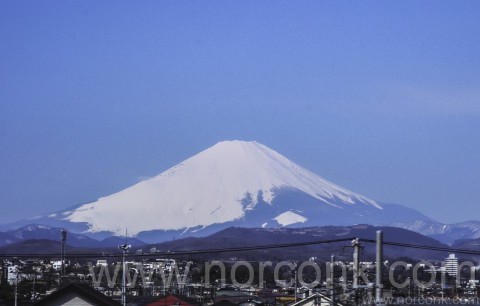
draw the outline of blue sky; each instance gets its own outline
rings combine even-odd
[[[60,210],[110,194],[159,173],[219,141],[228,139],[257,140],[331,181],[374,199],[409,206],[443,222],[454,222],[480,218],[480,1],[13,1],[0,1],[0,223]]]

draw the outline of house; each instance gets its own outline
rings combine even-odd
[[[289,305],[292,306],[328,306],[332,305],[332,302],[330,298],[324,295],[319,293],[316,293],[312,295],[295,303]],[[336,301],[335,305],[339,306],[343,306],[343,305]]]
[[[112,299],[97,291],[91,287],[85,284],[73,284],[73,283],[65,286],[33,304],[33,305],[38,306],[42,306],[46,305],[51,306],[88,306],[92,305],[99,306],[120,306],[120,303]]]
[[[98,267],[101,266],[108,266],[108,264],[107,260],[101,259],[103,260],[97,260],[96,266]]]
[[[200,305],[202,304],[196,301],[185,297],[173,295],[168,295],[166,296],[146,304],[146,306],[169,306],[173,305],[178,306],[191,306]]]
[[[222,300],[220,301],[215,303],[210,306],[236,306],[237,304],[227,300]]]

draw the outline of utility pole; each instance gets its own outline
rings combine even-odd
[[[18,267],[14,270],[16,270],[16,274],[15,287],[14,297],[15,299],[14,303],[16,303],[13,305],[17,306],[18,304]]]
[[[358,286],[358,277],[359,267],[360,247],[360,242],[359,238],[355,238],[351,243],[353,248],[354,248],[353,257],[353,289],[357,290]]]
[[[123,270],[122,277],[122,287],[121,302],[123,306],[126,306],[126,272],[127,274],[126,268],[126,264],[125,259],[127,251],[131,246],[126,244],[124,244],[118,247],[123,250],[122,259]]]
[[[36,297],[35,285],[36,283],[36,273],[34,272],[33,288],[32,289],[32,296],[31,300],[34,301],[35,301]]]
[[[298,277],[297,272],[298,270],[297,263],[295,263],[294,270],[294,282],[295,280],[294,289],[294,300],[296,304],[297,301],[297,289],[298,291],[297,284]]]
[[[67,238],[67,231],[63,229],[61,231],[61,269],[60,280],[62,280],[64,278],[65,274],[65,245]]]
[[[358,288],[359,267],[360,247],[361,247],[359,238],[355,238],[351,243],[354,250],[353,255],[353,280],[352,285],[354,292],[354,305],[358,305],[359,295]]]
[[[331,288],[331,295],[330,293],[331,301],[331,306],[336,306],[335,289],[335,282],[334,273],[335,259],[335,255],[331,255],[330,270]]]
[[[376,300],[375,302],[377,306],[380,305],[384,305],[383,294],[382,274],[383,262],[383,233],[380,229],[376,233]]]

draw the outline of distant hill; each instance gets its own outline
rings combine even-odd
[[[464,239],[458,240],[453,243],[452,248],[469,250],[478,251],[480,250],[480,238],[476,238],[478,239]],[[478,256],[479,257],[480,259],[480,256]]]
[[[362,242],[362,239],[375,239],[377,230],[382,230],[384,234],[384,240],[388,242],[396,242],[435,247],[449,247],[433,239],[408,230],[392,227],[378,227],[367,225],[356,225],[354,226],[334,226],[299,228],[229,228],[203,238],[187,238],[147,246],[154,247],[159,251],[166,252],[173,252],[193,250],[201,250],[250,246],[260,246],[278,244],[317,241],[332,240],[357,237],[364,246],[363,259],[368,260],[374,260],[375,243]],[[350,242],[339,242],[334,243],[285,248],[240,252],[224,254],[206,254],[205,257],[233,257],[249,259],[271,260],[304,259],[315,257],[327,260],[333,254],[350,259],[352,251]],[[389,246],[385,246],[384,251],[386,256],[391,258],[408,257],[416,259],[444,259],[447,254],[443,252]]]
[[[375,240],[377,230],[384,231],[384,242],[395,242],[426,246],[447,248],[449,247],[433,239],[414,232],[399,228],[389,227],[378,227],[367,225],[355,225],[353,226],[335,226],[296,228],[229,228],[203,238],[187,238],[149,245],[133,246],[131,253],[141,248],[147,254],[152,248],[157,252],[167,253],[167,257],[176,257],[178,252],[247,247],[321,241],[348,239],[348,241],[323,244],[319,244],[282,248],[227,252],[219,252],[204,254],[193,254],[182,257],[209,259],[217,259],[272,260],[306,260],[312,257],[322,260],[328,260],[333,253],[340,260],[352,260],[352,251],[350,238],[359,238],[363,248],[361,254],[361,261],[374,261],[375,244],[364,240]],[[26,240],[0,247],[0,254],[57,254],[60,250],[60,242],[43,239],[35,240]],[[385,258],[393,259],[403,257],[430,260],[444,259],[448,254],[444,252],[390,246],[384,245]],[[105,252],[118,253],[117,246],[125,241],[121,238],[110,238],[111,246],[106,243],[96,247],[77,247],[69,245],[66,249],[67,254],[89,254]],[[157,256],[156,252],[151,256]]]
[[[0,247],[29,240],[39,240],[60,241],[61,233],[62,229],[43,225],[34,224],[26,226],[17,229],[4,232],[0,232]],[[101,240],[96,240],[85,235],[68,232],[67,235],[67,244],[73,247],[88,248],[107,248],[116,247],[121,244],[125,243],[125,237],[118,237],[114,236]],[[144,242],[134,238],[128,238],[128,243],[134,247],[139,247],[145,245]]]
[[[4,255],[17,254],[29,254],[33,255],[48,254],[58,254],[58,257],[60,257],[60,248],[61,250],[60,242],[44,239],[30,239],[1,247],[0,248],[0,254]],[[66,245],[66,251],[70,254],[90,254],[94,252],[99,252],[88,248],[74,247]]]
[[[0,255],[45,255],[48,257],[60,257],[61,247],[61,242],[45,239],[28,239],[18,242],[0,247]],[[67,256],[76,255],[87,255],[92,254],[92,257],[97,257],[95,254],[102,255],[106,253],[109,254],[119,254],[121,253],[118,247],[121,243],[114,245],[105,245],[93,247],[79,247],[66,244],[65,251]],[[123,239],[122,243],[124,243]]]
[[[20,239],[19,239],[13,235],[9,233],[4,232],[0,232],[0,246],[11,244],[20,241]]]
[[[452,244],[459,240],[480,239],[480,221],[469,221],[451,224],[447,224],[434,221],[422,220],[417,220],[413,222],[405,222],[404,221],[398,222],[394,222],[390,225],[405,228],[431,237],[445,243]]]

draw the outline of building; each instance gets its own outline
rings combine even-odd
[[[60,271],[62,268],[62,261],[53,261],[52,264],[52,268],[56,271]]]
[[[331,298],[319,293],[316,293],[295,303],[291,304],[291,306],[330,306],[333,304]],[[335,305],[339,306],[343,306],[343,304],[342,304],[337,301],[335,301]]]
[[[44,298],[34,303],[33,305],[38,306],[89,306],[93,305],[98,306],[118,306],[122,305],[119,302],[115,301],[87,285],[83,284],[68,284]]]
[[[108,264],[107,260],[101,259],[103,260],[97,260],[96,265],[97,267],[102,266],[108,266]]]
[[[458,258],[456,258],[455,254],[449,254],[449,255],[445,260],[445,269],[447,273],[451,276],[452,276],[456,277],[458,272]]]
[[[145,305],[148,306],[169,306],[173,305],[178,306],[191,306],[200,305],[202,304],[196,301],[182,296],[172,295],[168,295],[163,297],[162,297],[150,302]]]
[[[13,266],[8,266],[7,269],[7,279],[9,284],[12,285],[16,283],[18,281],[20,281],[20,279],[17,279],[20,277],[19,272],[19,267],[15,265]]]

